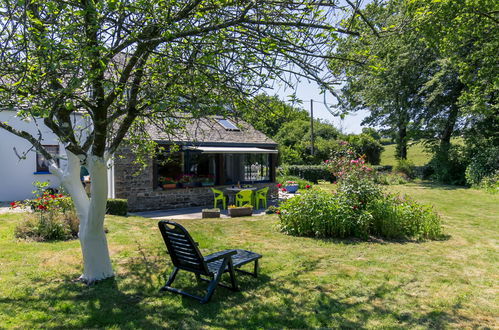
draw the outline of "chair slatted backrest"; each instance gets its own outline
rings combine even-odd
[[[158,223],[159,228],[164,240],[174,265],[180,269],[195,272],[200,274],[209,275],[209,271],[203,257],[198,248],[196,243],[184,227],[174,222],[163,220]]]

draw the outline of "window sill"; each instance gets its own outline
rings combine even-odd
[[[41,171],[39,172],[35,172],[32,174],[37,175],[43,175],[50,174],[48,175],[53,174],[48,171]]]

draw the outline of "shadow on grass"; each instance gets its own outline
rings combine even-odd
[[[38,278],[30,289],[15,298],[0,298],[0,307],[6,315],[13,316],[21,310],[31,316],[23,319],[23,324],[13,326],[55,328],[100,328],[104,327],[153,329],[165,327],[172,328],[298,328],[331,327],[354,328],[365,328],[369,322],[382,322],[408,328],[420,326],[431,328],[441,328],[463,319],[459,314],[460,305],[453,306],[449,311],[435,310],[424,312],[415,309],[416,314],[407,313],[397,306],[396,297],[404,292],[407,283],[390,284],[386,281],[372,288],[332,288],[328,285],[319,285],[302,280],[304,275],[320,270],[320,259],[305,260],[301,267],[273,278],[264,273],[257,278],[239,275],[238,279],[241,292],[235,292],[219,287],[208,304],[202,305],[197,301],[186,297],[158,290],[164,283],[171,270],[171,263],[163,248],[144,250],[137,241],[138,257],[130,257],[120,264],[116,278],[105,280],[92,286],[86,286],[72,279],[73,275],[57,281]],[[204,283],[198,284],[192,274],[180,271],[175,285],[190,292],[199,293],[207,287]]]
[[[419,186],[429,189],[451,190],[468,189],[468,187],[464,186],[455,185],[451,185],[441,184],[433,182],[428,181],[427,183],[426,181],[424,182],[419,183]]]

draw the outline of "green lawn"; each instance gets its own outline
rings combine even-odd
[[[408,146],[408,155],[407,159],[417,166],[421,166],[426,164],[431,158],[431,154],[425,151],[424,147],[422,143],[416,143],[414,142]],[[380,165],[390,165],[394,166],[397,164],[397,160],[395,157],[395,152],[396,144],[391,144],[389,145],[384,145],[384,150],[381,155]]]
[[[261,262],[261,276],[257,279],[239,275],[242,292],[234,293],[222,288],[216,290],[211,303],[205,305],[178,295],[157,292],[172,267],[154,220],[135,217],[107,217],[109,244],[117,277],[89,287],[73,280],[81,273],[81,257],[78,242],[34,243],[13,240],[13,227],[23,214],[0,215],[0,328],[156,328],[165,327],[195,329],[200,328],[308,328],[316,327],[387,328],[497,327],[499,311],[498,286],[499,196],[476,190],[437,186],[409,184],[390,188],[406,193],[423,202],[433,204],[442,215],[445,231],[450,236],[449,240],[422,242],[359,242],[290,237],[276,231],[277,216],[231,219],[184,220],[180,222],[189,230],[205,253],[236,247],[248,249],[265,255]],[[196,283],[192,274],[180,272],[175,283],[186,289],[195,289]]]

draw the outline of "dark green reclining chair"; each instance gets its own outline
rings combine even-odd
[[[192,239],[190,235],[184,227],[174,222],[164,220],[159,222],[158,225],[166,245],[174,266],[173,270],[165,286],[160,289],[160,291],[168,291],[181,294],[198,300],[203,304],[209,301],[217,285],[225,287],[238,292],[237,282],[235,272],[245,273],[257,277],[258,267],[258,260],[263,256],[249,251],[236,249],[220,251],[203,257],[198,248],[198,244]],[[197,279],[208,281],[209,283],[205,297],[193,295],[170,286],[173,282],[179,270],[183,270],[195,273]],[[231,283],[230,287],[220,282],[221,276],[225,272],[229,272]],[[250,262],[254,262],[253,272],[248,272],[238,268]],[[206,275],[209,279],[201,278]]]

